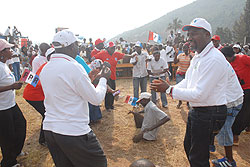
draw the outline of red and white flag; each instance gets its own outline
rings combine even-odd
[[[148,41],[151,40],[155,41],[156,42],[161,43],[161,36],[159,34],[149,31],[149,36]]]

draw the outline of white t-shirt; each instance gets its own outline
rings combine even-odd
[[[14,76],[8,67],[6,63],[4,63],[0,62],[0,87],[12,85],[15,81],[15,77]],[[13,90],[9,90],[0,93],[0,110],[4,110],[8,109],[12,107],[16,104],[15,101],[15,91]]]
[[[175,55],[175,51],[173,47],[171,46],[167,46],[166,49],[166,58],[167,62],[173,62],[174,60]]]
[[[32,62],[32,72],[36,73],[37,71],[40,67],[42,65],[47,62],[47,58],[44,56],[39,55],[37,56],[36,56]]]
[[[167,50],[163,49],[160,51],[160,57],[166,62],[167,62],[166,51]]]
[[[154,58],[152,59],[150,59],[152,60],[148,62],[147,70],[149,70],[153,73],[159,73],[163,71],[168,68],[168,64],[164,61],[165,60],[161,58],[157,61],[156,62]],[[150,75],[150,77],[156,77],[165,76],[165,74],[161,74],[158,76],[154,76]]]
[[[146,52],[141,51],[143,52],[139,55],[135,52],[131,54],[134,55],[132,54],[137,54],[136,56],[130,59],[130,62],[131,64],[136,62],[136,58],[137,56],[138,60],[136,64],[136,65],[133,66],[133,77],[144,77],[148,75],[146,67],[146,60],[148,56],[148,53]]]
[[[8,59],[6,62],[7,65],[9,66],[9,65],[14,63],[12,59]]]
[[[18,48],[14,48],[16,49],[13,49],[13,55],[20,55],[20,52]],[[20,58],[18,57],[13,57],[12,59],[14,63],[16,62],[20,62]]]
[[[150,128],[154,125],[159,121],[164,118],[168,116],[168,115],[161,110],[151,101],[145,106],[144,111],[145,112],[143,121],[141,130],[143,131],[146,128]],[[158,129],[158,128],[155,129],[151,131],[147,132],[146,131],[143,135],[143,138],[147,140],[156,140]]]

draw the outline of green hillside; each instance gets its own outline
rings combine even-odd
[[[231,29],[236,19],[238,19],[245,5],[246,0],[197,0],[190,4],[183,7],[170,12],[163,16],[153,21],[138,28],[128,31],[122,33],[111,39],[113,41],[117,40],[121,37],[128,41],[137,41],[137,40],[141,41],[146,42],[148,38],[148,33],[150,30],[155,32],[161,35],[164,41],[167,35],[166,30],[169,24],[174,18],[178,18],[182,20],[183,24],[189,24],[193,18],[200,17],[204,18],[209,21],[212,26],[214,33],[217,27],[227,27]]]

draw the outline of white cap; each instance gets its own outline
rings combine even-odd
[[[54,48],[50,48],[46,51],[45,56],[47,57],[53,53],[54,51],[55,53],[55,49]]]
[[[54,48],[61,48],[66,47],[77,41],[77,37],[70,31],[68,30],[64,30],[57,32],[54,37],[53,40],[53,42],[57,42],[61,44],[58,46],[54,46]]]
[[[135,46],[142,47],[142,45],[140,41],[137,41],[135,45]]]
[[[151,95],[151,93],[147,92],[142,92],[140,95],[139,100],[138,98],[137,103],[141,101],[143,99],[150,99]]]
[[[241,46],[238,44],[234,44],[233,48],[236,48],[241,49]]]
[[[201,28],[207,30],[210,34],[211,36],[212,34],[212,29],[210,23],[208,23],[205,19],[201,18],[195,18],[189,25],[185,25],[182,29],[184,31],[188,31],[189,29],[189,28],[193,27],[197,28]]]

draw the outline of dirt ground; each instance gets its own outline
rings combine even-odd
[[[161,127],[159,133],[157,141],[151,142],[147,142],[143,141],[135,144],[132,141],[133,136],[139,132],[135,127],[133,116],[130,114],[128,115],[129,110],[134,109],[128,104],[124,103],[122,99],[115,102],[115,109],[109,113],[105,111],[103,105],[101,106],[103,117],[101,122],[91,126],[93,130],[96,134],[103,148],[108,160],[108,167],[127,167],[134,161],[141,158],[145,158],[151,160],[156,165],[160,167],[188,167],[189,165],[184,152],[183,142],[186,126],[186,122],[188,110],[185,101],[181,109],[176,109],[177,101],[168,96],[168,100],[169,106],[168,110],[163,108],[161,109],[171,117],[171,120]],[[39,131],[40,127],[41,117],[22,97],[23,87],[17,94],[16,100],[22,111],[27,121],[27,135],[25,143],[24,150],[28,155],[19,158],[18,160],[24,167],[54,167],[53,161],[47,148],[38,144]],[[233,147],[234,157],[237,163],[238,167],[250,167],[250,134],[243,133],[240,137],[240,145],[237,147]],[[117,80],[116,85],[121,91],[121,95],[133,95],[132,79],[123,79],[121,80]],[[224,154],[224,149],[216,144],[217,151],[211,155],[210,159],[221,158]]]

